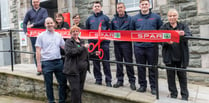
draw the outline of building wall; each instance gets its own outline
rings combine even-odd
[[[166,16],[167,11],[171,8],[175,8],[179,11],[180,17],[180,21],[182,21],[189,25],[189,26],[194,37],[205,37],[209,38],[209,1],[207,0],[157,0],[153,0],[154,2],[153,6],[154,4],[153,12],[160,14],[164,22],[166,22],[167,21]],[[190,50],[190,66],[193,67],[200,67],[204,68],[209,67],[209,42],[207,41],[190,40],[189,42]],[[58,12],[70,12],[72,17],[75,13],[79,13],[81,16],[81,21],[84,25],[84,23],[87,18],[91,13],[92,5],[93,0],[59,0],[58,5]],[[11,28],[18,29],[18,22],[23,20],[23,16],[30,6],[29,0],[9,0],[10,6],[10,8]],[[103,10],[105,14],[112,18],[115,13],[115,0],[101,0],[103,5]],[[20,48],[18,37],[18,35],[14,35],[15,39],[15,48],[28,51],[30,47],[22,47]],[[22,56],[21,54],[21,63],[31,63],[31,56]],[[113,51],[113,47],[111,44],[111,60],[115,60]],[[20,55],[16,55],[16,62],[20,62]],[[134,15],[139,12],[137,11],[133,12],[129,12],[130,15]],[[22,54],[25,55],[29,55],[27,54]],[[162,61],[159,62],[162,63]]]

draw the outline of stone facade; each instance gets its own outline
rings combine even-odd
[[[153,0],[154,2],[153,7],[154,5],[153,11],[161,15],[162,18],[166,23],[167,19],[166,14],[170,7],[171,8],[175,8],[179,11],[180,17],[180,21],[184,22],[189,25],[189,26],[194,37],[204,37],[208,38],[209,36],[208,34],[209,30],[209,1],[207,0],[157,0]],[[190,66],[192,67],[205,68],[209,67],[209,60],[208,62],[209,54],[209,48],[208,50],[209,45],[208,41],[193,40],[189,40],[190,50]],[[93,0],[59,0],[58,5],[58,12],[71,12],[71,18],[75,13],[79,13],[81,16],[81,22],[84,23],[87,18],[91,13],[92,5]],[[9,0],[10,8],[11,27],[15,29],[18,29],[18,22],[22,21],[23,20],[23,16],[30,6],[29,0]],[[103,10],[105,14],[112,18],[115,13],[115,0],[101,0],[103,5]],[[21,57],[20,56],[19,54],[16,54],[16,62],[19,63],[19,62],[24,63],[32,63],[33,59],[32,58],[31,60],[32,56],[28,56],[28,54],[21,54]],[[27,47],[20,47],[18,38],[18,34],[14,35],[15,49],[19,50],[28,51],[32,51],[29,47],[30,43]],[[115,60],[113,50],[113,46],[111,46],[111,60]],[[137,13],[138,13],[138,11],[136,12],[129,12],[129,14],[133,15]]]

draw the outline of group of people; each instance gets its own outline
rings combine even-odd
[[[74,25],[70,28],[68,24],[63,21],[64,17],[60,14],[56,14],[55,19],[55,23],[52,18],[48,16],[46,9],[40,7],[40,0],[32,0],[33,8],[27,12],[24,21],[24,30],[27,34],[27,28],[42,28],[45,26],[46,30],[39,35],[37,39],[30,37],[33,49],[36,54],[36,63],[38,72],[43,73],[46,89],[47,98],[49,103],[54,103],[53,86],[53,74],[54,72],[59,85],[59,103],[65,103],[67,82],[68,81],[70,85],[71,95],[71,103],[82,103],[81,98],[87,71],[90,70],[88,59],[91,57],[96,58],[102,52],[96,51],[90,53],[88,52],[89,44],[84,42],[85,41],[79,38],[80,29],[97,30],[101,21],[102,23],[101,30],[174,30],[178,30],[180,37],[180,43],[171,42],[161,43],[162,49],[163,61],[167,67],[187,68],[189,61],[189,56],[188,41],[183,36],[191,36],[188,26],[178,21],[179,16],[177,10],[171,9],[167,12],[168,23],[163,24],[160,16],[151,12],[149,0],[140,0],[139,5],[140,9],[139,13],[132,17],[127,14],[125,10],[126,9],[125,4],[121,2],[117,3],[116,11],[117,11],[112,20],[102,12],[102,4],[98,1],[93,2],[92,11],[93,9],[93,14],[87,18],[85,26],[80,23],[80,15],[77,14],[73,16]],[[137,42],[119,41],[114,41],[114,49],[116,61],[131,63],[133,63],[133,53],[137,64],[142,64],[157,65],[158,61],[158,43]],[[168,69],[167,74],[168,86],[171,98],[177,98],[178,94],[175,77],[176,73],[180,84],[182,100],[188,100],[189,95],[187,85],[187,77],[185,71],[177,71]],[[142,66],[137,66],[138,74],[137,74],[140,87],[137,89],[135,83],[136,80],[133,66],[129,65],[126,65],[126,71],[129,81],[131,90],[136,90],[139,92],[146,92],[147,87],[146,72],[146,68]],[[124,79],[123,64],[117,64],[116,74],[117,82],[112,86],[112,78],[110,66],[109,62],[102,62],[106,86],[117,88],[124,85]],[[95,84],[102,85],[102,77],[100,61],[93,60],[93,72],[95,79]],[[152,67],[148,68],[149,81],[152,95],[156,95],[156,89],[155,76],[156,70]],[[103,40],[100,47],[104,50],[104,55],[103,60],[110,60],[109,46],[110,40]],[[56,29],[70,29],[71,38],[64,40],[60,34],[54,31]],[[98,40],[90,39],[87,42],[96,44]]]

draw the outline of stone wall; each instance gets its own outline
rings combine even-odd
[[[0,72],[0,95],[14,95],[20,97],[26,98],[30,98],[34,100],[42,100],[47,102],[45,86],[44,87],[44,82],[43,80],[35,79],[32,77],[28,77],[10,74]],[[123,98],[106,94],[102,92],[100,94],[97,90],[96,92],[97,89],[93,88],[88,88],[88,85],[86,89],[84,90],[82,98],[84,103],[146,103],[144,99],[143,102],[141,102],[125,98]],[[54,95],[57,102],[58,100],[58,84],[56,83],[55,82],[53,87],[54,89]],[[70,95],[70,91],[66,91],[68,92],[67,101],[65,102],[69,103]],[[100,86],[98,90],[102,90]]]
[[[164,0],[164,4],[162,0],[162,5],[158,3],[157,7],[153,9],[155,9],[159,11],[164,21],[166,22],[167,20],[166,14],[170,7],[171,8],[175,8],[178,10],[179,14],[180,21],[181,21],[189,25],[190,28],[193,36],[196,37],[204,37],[208,38],[209,36],[208,34],[209,30],[209,1],[205,0]],[[200,67],[205,68],[209,67],[208,54],[209,49],[208,46],[209,46],[209,42],[208,41],[194,40],[189,40],[190,56],[190,67]]]
[[[18,24],[18,9],[17,9],[19,2],[19,0],[8,0],[9,2],[10,18],[9,16],[10,20],[10,29],[11,29],[15,30],[14,29],[18,30],[19,29]],[[15,50],[20,50],[19,36],[18,34],[20,33],[16,32],[13,32],[12,36],[13,36],[14,51]],[[20,55],[19,53],[15,53],[15,63],[20,63]]]

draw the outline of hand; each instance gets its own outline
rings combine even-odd
[[[89,48],[89,44],[84,44],[84,47]]]
[[[178,32],[180,36],[184,36],[185,32],[184,34],[184,31],[180,30],[182,31],[178,31]]]
[[[35,25],[32,24],[30,25],[28,25],[27,28],[31,28]]]
[[[37,65],[37,70],[38,72],[42,72],[42,68],[40,64]]]
[[[169,44],[173,44],[173,41],[168,41],[170,42],[166,42]]]
[[[96,55],[98,56],[101,55],[101,51],[96,51]]]

